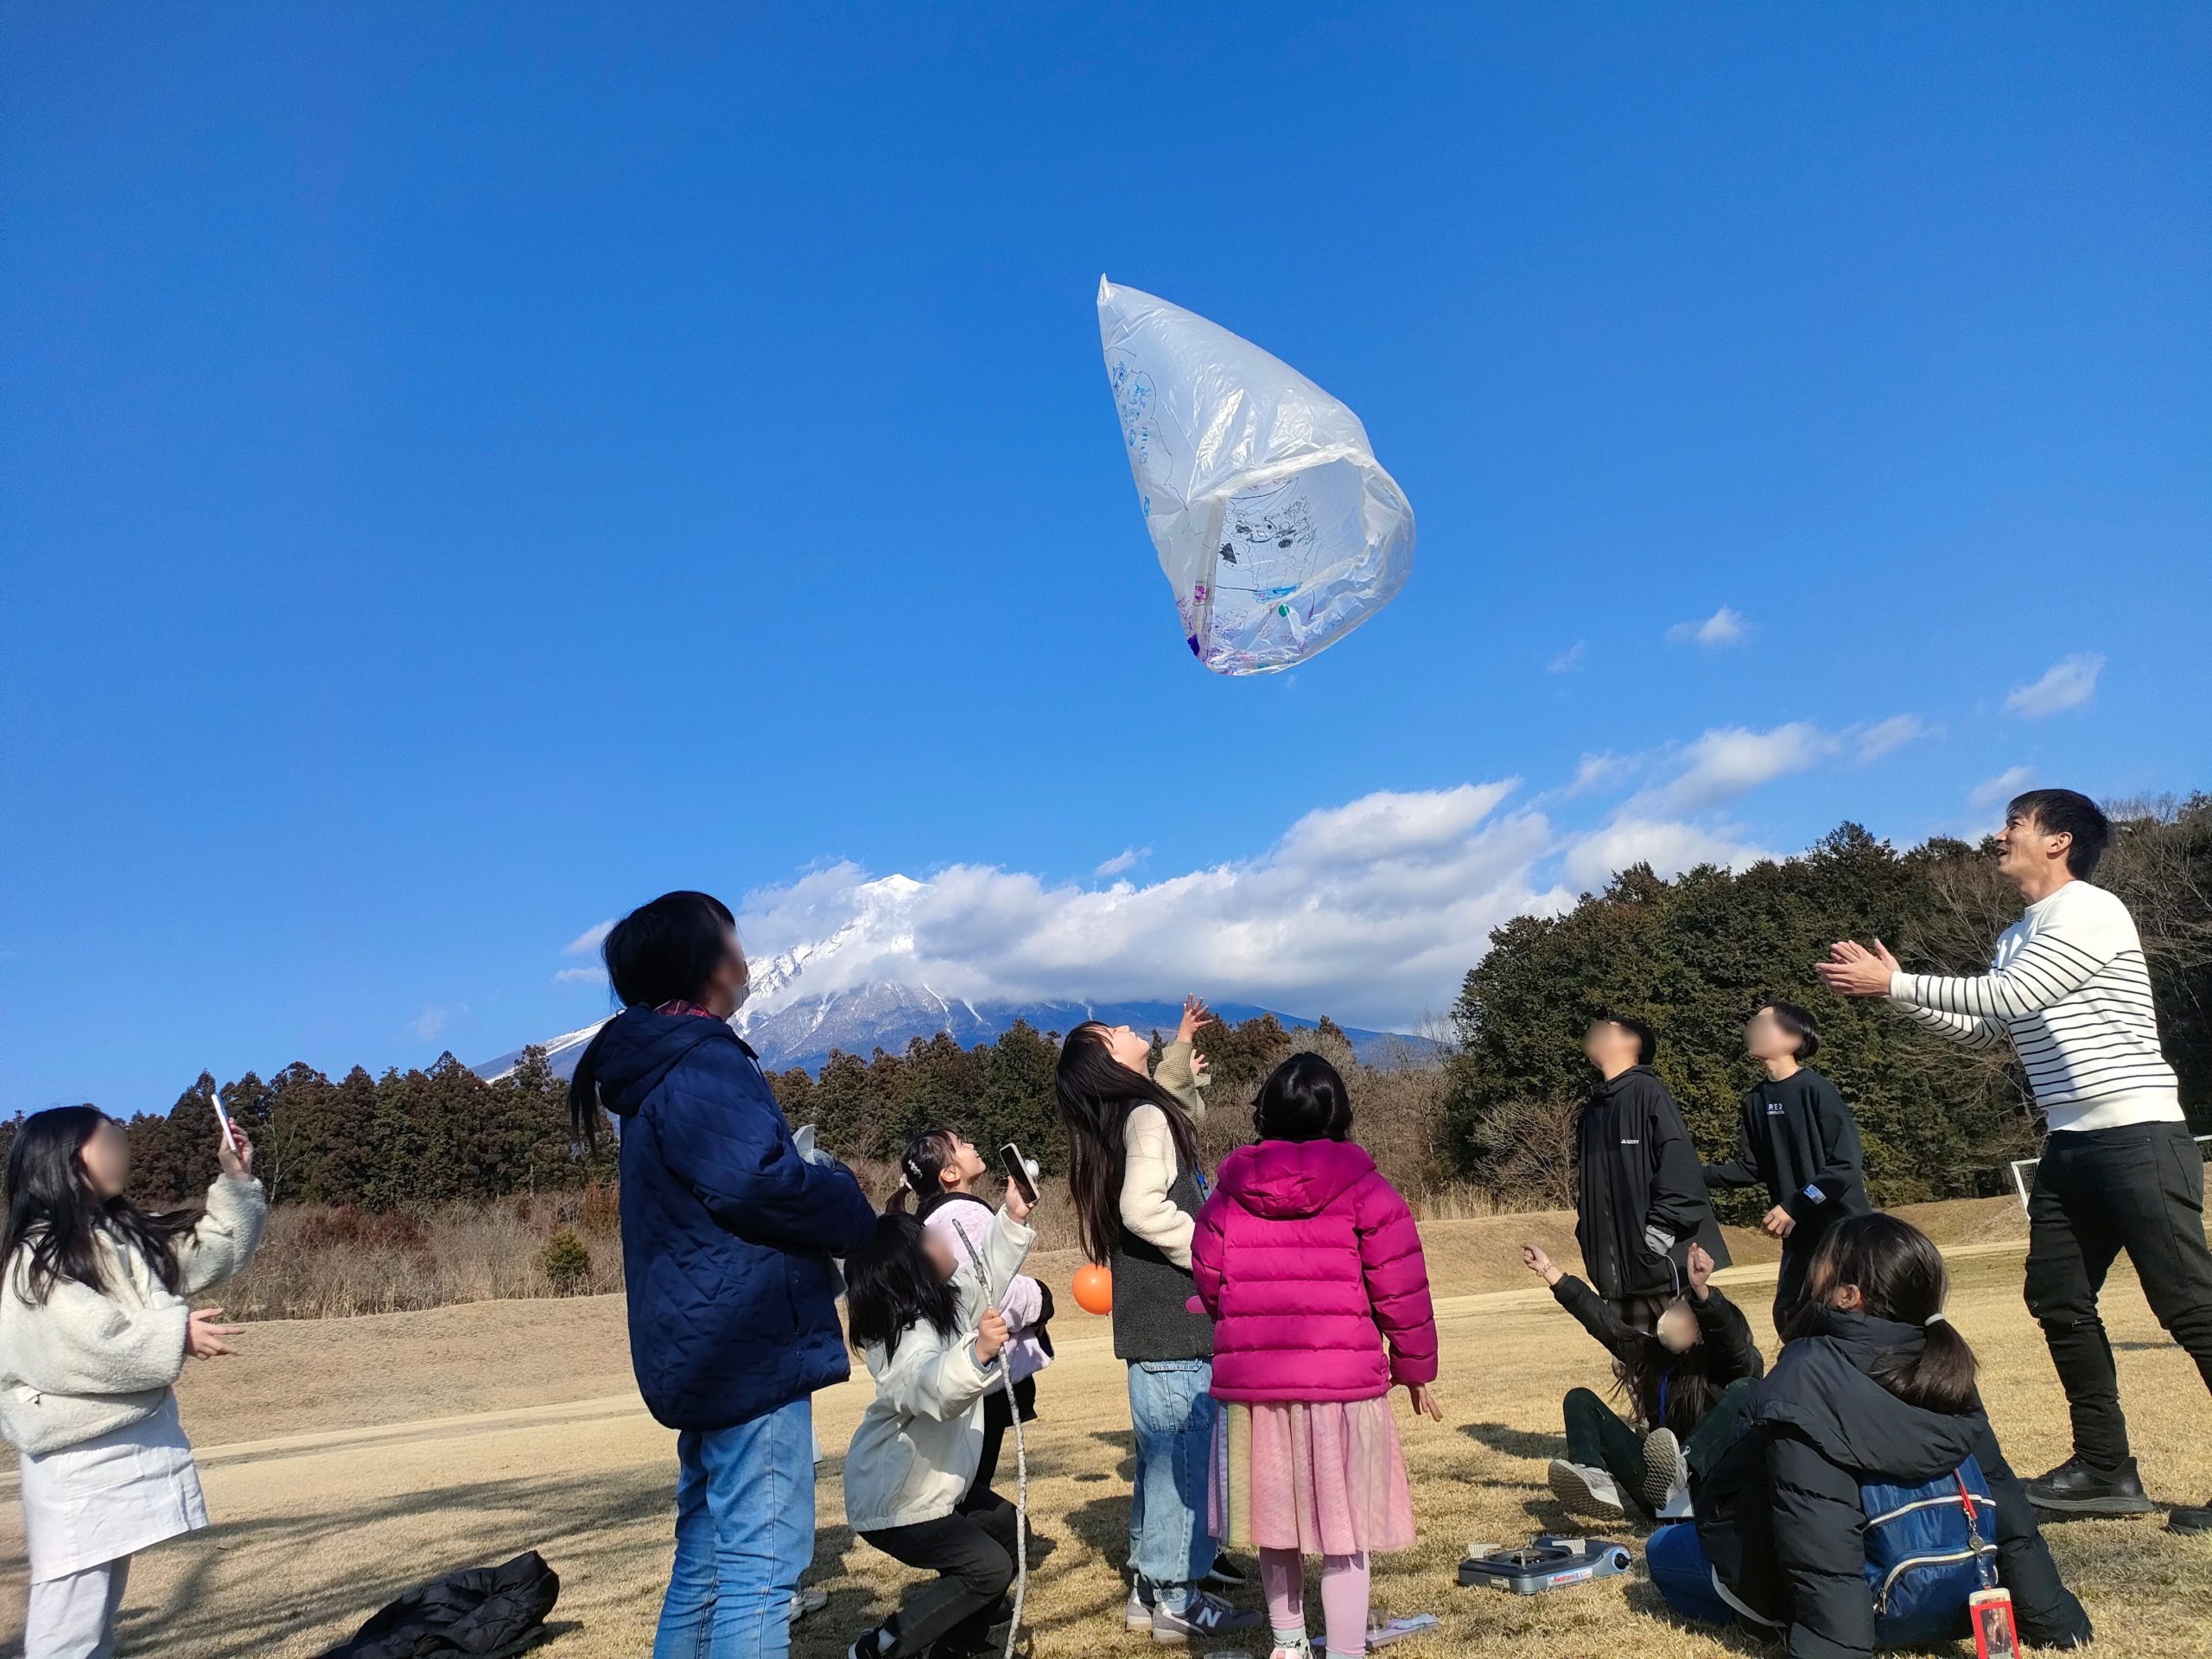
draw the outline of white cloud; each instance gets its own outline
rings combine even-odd
[[[575,967],[560,969],[554,974],[553,978],[555,983],[588,983],[604,985],[608,982],[605,969],[595,967]]]
[[[1560,791],[1564,797],[1572,798],[1617,781],[1628,772],[1636,764],[1632,759],[1608,753],[1584,755],[1580,761],[1574,779]]]
[[[2005,702],[2005,711],[2031,718],[2042,718],[2079,706],[2092,696],[2106,658],[2099,653],[2076,653],[2055,664],[2033,683],[2014,688]]]
[[[1909,743],[1935,734],[1935,729],[1916,715],[1904,713],[1870,725],[1853,728],[1848,734],[1857,761],[1862,765],[1872,763]]]
[[[1640,862],[1649,864],[1660,876],[1669,876],[1708,862],[1739,869],[1775,855],[1728,836],[1682,821],[1622,817],[1573,842],[1567,850],[1564,862],[1567,874],[1584,890],[1595,890],[1617,872]]]
[[[1750,625],[1740,613],[1724,604],[1707,619],[1681,622],[1669,628],[1666,638],[1672,643],[1694,643],[1707,650],[1726,648],[1741,643],[1749,632]]]
[[[1557,845],[1552,827],[1540,812],[1498,813],[1516,784],[1506,781],[1424,791],[1377,793],[1304,816],[1261,855],[1139,885],[1123,881],[1104,889],[1046,883],[1033,874],[992,867],[957,865],[922,881],[895,876],[876,880],[849,862],[811,872],[790,884],[747,895],[742,924],[757,952],[755,998],[765,1013],[789,1000],[888,979],[964,999],[1158,997],[1186,989],[1377,1024],[1402,1023],[1449,1001],[1494,927],[1518,913],[1560,908],[1573,898],[1535,874]],[[770,959],[797,946],[804,952],[795,971]]]
[[[1131,869],[1141,860],[1149,856],[1152,849],[1147,846],[1141,848],[1130,848],[1103,861],[1096,868],[1094,874],[1101,878],[1119,875]]]
[[[2008,802],[2021,792],[2032,782],[2035,773],[2031,767],[2024,765],[2012,767],[1974,786],[1968,792],[1967,798],[1970,805],[1980,810]]]
[[[562,949],[563,956],[579,956],[597,950],[612,930],[615,921],[610,918],[594,925]]]
[[[1573,671],[1582,667],[1587,658],[1586,641],[1578,640],[1555,656],[1549,663],[1548,671],[1555,674]]]
[[[426,1005],[420,1013],[409,1025],[409,1028],[421,1041],[427,1042],[435,1040],[444,1031],[450,1020],[454,1016],[467,1012],[467,1004]]]
[[[1698,811],[1718,805],[1778,778],[1807,770],[1835,754],[1841,746],[1840,738],[1809,722],[1798,721],[1760,732],[1743,728],[1716,728],[1705,733],[1686,748],[1686,764],[1661,792],[1666,804],[1678,811]]]

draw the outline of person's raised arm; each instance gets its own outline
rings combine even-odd
[[[658,1154],[670,1169],[690,1187],[723,1228],[744,1238],[793,1252],[815,1251],[839,1258],[854,1253],[873,1236],[876,1215],[852,1173],[841,1165],[816,1163],[801,1156],[760,1071],[735,1044],[709,1042],[694,1050],[692,1058],[656,1099],[652,1110]]]
[[[222,1172],[207,1191],[204,1214],[190,1232],[175,1240],[180,1294],[188,1297],[226,1281],[244,1269],[257,1249],[265,1225],[269,1206],[262,1185],[253,1175],[254,1148],[245,1131],[233,1124],[231,1143],[219,1141],[218,1160]]]
[[[1639,1345],[1643,1337],[1619,1318],[1611,1306],[1582,1280],[1559,1268],[1541,1249],[1530,1243],[1522,1247],[1522,1256],[1524,1265],[1544,1279],[1558,1303],[1575,1318],[1592,1337],[1617,1355],[1629,1351],[1623,1344]]]

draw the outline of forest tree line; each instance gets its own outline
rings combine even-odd
[[[2037,1132],[2018,1070],[2006,1053],[1973,1055],[1923,1033],[1878,1001],[1846,1003],[1826,994],[1810,968],[1834,938],[1882,937],[1910,968],[1978,973],[2020,903],[1984,847],[1940,838],[1902,852],[1847,823],[1802,856],[1735,872],[1707,866],[1666,880],[1637,866],[1559,916],[1517,918],[1495,931],[1431,1053],[1386,1069],[1360,1065],[1333,1023],[1296,1033],[1266,1017],[1204,1033],[1213,1077],[1204,1141],[1210,1160],[1249,1135],[1250,1096],[1267,1071],[1298,1046],[1319,1049],[1348,1072],[1360,1136],[1391,1177],[1418,1194],[1467,1184],[1506,1204],[1558,1205],[1571,1201],[1572,1122],[1591,1081],[1578,1046],[1587,1019],[1602,1009],[1647,1017],[1659,1031],[1658,1065],[1708,1157],[1732,1147],[1738,1098],[1757,1074],[1742,1052],[1742,1024],[1764,999],[1786,996],[1815,1010],[1824,1037],[1818,1064],[1859,1115],[1874,1195],[1889,1204],[1999,1189],[2008,1159],[2032,1154]],[[273,1200],[376,1210],[567,1189],[614,1179],[611,1136],[588,1155],[570,1140],[565,1084],[532,1049],[512,1074],[489,1082],[448,1054],[427,1068],[328,1076],[301,1063],[223,1085],[225,1106],[253,1135]],[[817,1123],[822,1144],[859,1164],[879,1198],[905,1140],[927,1127],[952,1126],[987,1149],[1014,1141],[1052,1170],[1065,1160],[1052,1084],[1059,1034],[1018,1023],[991,1043],[964,1047],[944,1033],[866,1058],[835,1051],[814,1076],[797,1067],[771,1074],[772,1087],[791,1124]],[[2165,1047],[2199,1129],[2212,1125],[2212,797],[2124,810],[2099,880],[2130,904],[2145,939]],[[194,1198],[214,1175],[214,1128],[203,1075],[167,1111],[129,1116],[137,1196],[151,1204]],[[1756,1195],[1738,1195],[1723,1208],[1759,1207]]]

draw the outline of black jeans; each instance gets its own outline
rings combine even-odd
[[[942,1640],[953,1649],[980,1649],[1013,1578],[1017,1512],[1006,1500],[993,1498],[962,1513],[913,1525],[863,1532],[865,1541],[906,1566],[939,1572],[941,1577],[918,1589],[884,1624],[883,1659],[905,1659]]]
[[[2128,1459],[2128,1440],[2109,1341],[2098,1309],[2098,1295],[2114,1257],[2124,1249],[2136,1268],[2146,1300],[2161,1324],[2190,1354],[2212,1387],[2212,1256],[2203,1230],[2204,1163],[2184,1123],[2163,1122],[2050,1135],[2030,1198],[2031,1245],[2026,1266],[2025,1299],[2030,1313],[2041,1323],[2070,1408],[2075,1455],[2097,1467],[2111,1469]]]
[[[1587,1467],[1600,1467],[1612,1474],[1625,1497],[1639,1502],[1646,1470],[1642,1434],[1590,1389],[1575,1389],[1562,1402],[1569,1461]],[[1749,1397],[1753,1383],[1746,1377],[1730,1384],[1683,1442],[1684,1459],[1693,1468],[1704,1469],[1734,1437],[1736,1422]]]
[[[976,1474],[957,1508],[964,1513],[996,1499],[989,1490],[1001,1458],[1003,1440],[1014,1420],[1014,1412],[1019,1408],[1023,1423],[1035,1420],[1036,1381],[1033,1375],[1015,1382],[1011,1403],[1002,1388],[995,1387],[984,1397],[983,1436]]]

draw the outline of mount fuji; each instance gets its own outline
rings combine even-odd
[[[936,989],[926,973],[909,979],[897,970],[920,967],[910,912],[923,884],[893,874],[846,891],[847,914],[823,937],[755,963],[748,1001],[730,1022],[771,1071],[797,1066],[817,1071],[833,1049],[868,1058],[877,1046],[900,1054],[912,1039],[948,1033],[965,1047],[992,1041],[1020,1020],[1044,1033],[1063,1033],[1087,1018],[1171,1033],[1180,1017],[1180,1001],[1140,999],[1095,1001],[1078,998],[968,997]],[[1345,1034],[1363,1062],[1387,1065],[1427,1056],[1433,1046],[1416,1036],[1345,1027]],[[542,1046],[556,1074],[568,1077],[603,1020],[546,1040]],[[1233,1024],[1270,1013],[1287,1029],[1311,1029],[1317,1020],[1255,1006],[1225,1002],[1213,1005],[1217,1017]],[[504,1075],[521,1059],[518,1049],[475,1067],[486,1078]]]

